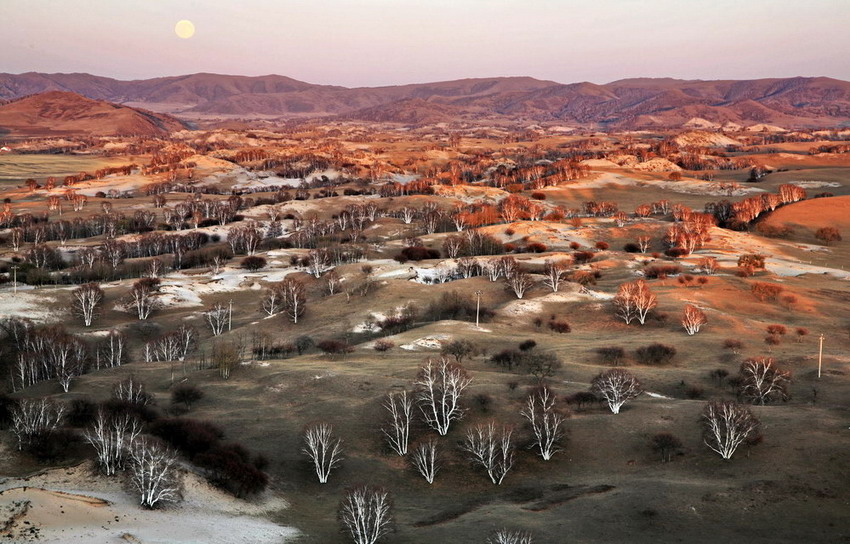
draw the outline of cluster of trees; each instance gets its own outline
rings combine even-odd
[[[16,400],[9,410],[10,429],[18,441],[18,448],[39,456],[62,455],[69,445],[81,439],[92,448],[97,466],[103,474],[110,477],[123,473],[138,494],[140,506],[154,508],[180,499],[181,493],[179,451],[195,464],[203,469],[210,481],[238,497],[247,497],[263,491],[269,482],[264,470],[268,462],[261,456],[253,455],[240,444],[222,442],[224,434],[218,427],[206,422],[183,418],[161,418],[153,408],[153,396],[147,392],[144,384],[132,376],[114,383],[110,400],[96,404],[85,398],[79,398],[68,405],[45,398]]]

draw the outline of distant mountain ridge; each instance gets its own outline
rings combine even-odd
[[[86,74],[47,74],[33,72],[21,74],[0,74],[0,99],[7,100],[48,91],[69,91],[89,97],[189,118],[224,116],[235,117],[331,117],[416,124],[487,118],[560,122],[593,127],[642,128],[681,126],[696,117],[721,125],[726,123],[747,124],[765,123],[789,127],[826,126],[850,124],[850,82],[824,77],[805,77],[715,81],[642,78],[621,80],[602,85],[583,83],[564,84],[527,77],[495,77],[392,86],[351,88],[307,83],[283,76],[235,76],[204,73],[141,80],[125,81]]]

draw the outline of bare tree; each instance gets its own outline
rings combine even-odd
[[[769,357],[749,358],[743,362],[740,369],[741,386],[740,395],[755,404],[764,405],[777,399],[785,401],[789,398],[788,388],[790,384],[791,376],[790,372],[778,368],[774,360]]]
[[[555,261],[547,259],[544,265],[544,284],[551,288],[553,292],[558,292],[560,285],[565,279],[569,269],[569,262],[566,260]]]
[[[148,278],[143,278],[134,283],[128,295],[125,307],[130,311],[135,311],[139,320],[146,320],[150,314],[161,306],[159,300],[155,298],[158,290],[159,280]]]
[[[97,309],[102,303],[104,296],[103,290],[95,283],[87,283],[75,289],[71,292],[72,300],[72,309],[74,313],[82,318],[85,327],[90,327],[97,314]]]
[[[230,317],[230,311],[228,307],[221,303],[216,303],[215,305],[207,310],[204,315],[209,325],[214,336],[218,336],[222,334],[228,325]]]
[[[705,257],[700,259],[698,263],[699,268],[707,275],[712,275],[716,272],[718,265],[717,259],[713,257]]]
[[[730,459],[738,447],[750,437],[757,433],[759,426],[759,422],[748,407],[733,401],[715,401],[707,404],[703,412],[704,442],[709,448],[717,453],[724,459]]]
[[[111,414],[100,408],[92,425],[84,434],[87,441],[95,449],[98,465],[105,475],[110,476],[124,468],[126,454],[141,432],[141,423],[137,417],[128,413],[115,413]]]
[[[693,335],[700,331],[701,326],[707,323],[707,318],[704,312],[699,308],[691,304],[687,304],[683,310],[682,324],[688,334]]]
[[[338,292],[340,287],[342,283],[342,279],[336,271],[333,269],[326,273],[324,280],[326,289],[329,295],[333,295]]]
[[[617,309],[618,316],[624,320],[626,324],[630,324],[632,320],[637,319],[640,324],[644,324],[649,312],[657,305],[657,298],[651,291],[647,283],[643,280],[632,281],[620,285],[618,292],[614,299],[614,304]]]
[[[178,459],[176,453],[170,449],[157,439],[150,437],[142,436],[133,441],[132,446],[129,450],[129,468],[131,476],[131,483],[139,494],[140,503],[143,507],[152,509],[164,503],[175,502],[180,499],[180,479],[178,471]]]
[[[266,290],[265,294],[262,299],[261,303],[263,311],[269,316],[273,316],[281,310],[282,304],[282,294],[278,286],[274,286],[270,289]]]
[[[323,484],[327,482],[330,473],[333,469],[338,467],[343,458],[342,456],[341,439],[335,437],[332,425],[325,423],[317,423],[306,427],[303,434],[304,445],[303,452],[313,463],[319,482]]]
[[[510,274],[505,276],[505,283],[514,293],[518,299],[522,299],[526,291],[527,291],[533,287],[534,282],[529,274],[521,270],[515,270]]]
[[[414,401],[413,396],[406,391],[388,394],[383,404],[388,413],[388,421],[382,430],[391,449],[400,456],[406,455],[408,451],[410,425],[411,421]]]
[[[521,411],[521,415],[527,419],[531,427],[534,438],[534,444],[543,460],[550,460],[554,454],[560,450],[560,443],[563,437],[562,425],[565,418],[564,414],[558,411],[556,405],[556,397],[546,384],[541,384],[528,395],[525,405]]]
[[[617,368],[600,373],[592,380],[591,387],[591,391],[603,397],[607,402],[610,409],[614,414],[618,414],[623,404],[630,400],[639,396],[642,392],[641,384],[631,373],[623,369]]]
[[[471,378],[463,367],[443,357],[438,361],[428,359],[425,365],[421,369],[414,383],[417,388],[417,401],[427,424],[441,435],[446,435],[452,422],[461,418],[464,412],[459,405],[461,395],[471,382]]]
[[[18,441],[18,449],[22,450],[25,445],[29,445],[36,437],[44,433],[50,433],[58,427],[64,413],[64,405],[43,398],[41,399],[20,399],[11,411],[11,431],[16,437]]]
[[[514,462],[514,449],[512,441],[512,428],[508,426],[503,426],[498,430],[494,422],[486,424],[480,424],[467,431],[463,449],[470,454],[472,461],[485,469],[493,484],[500,485],[506,475],[512,467]]]
[[[392,520],[392,505],[389,494],[384,488],[362,485],[349,490],[339,507],[339,519],[356,544],[375,544],[390,531]]]
[[[72,335],[66,333],[60,329],[56,329],[45,344],[44,354],[45,362],[51,370],[51,375],[57,378],[64,392],[68,393],[71,381],[85,371],[88,356],[86,344]]]
[[[437,448],[437,440],[433,438],[417,444],[412,453],[411,458],[411,462],[414,467],[426,480],[430,484],[432,484],[440,468],[439,458]]]
[[[533,544],[532,534],[528,532],[515,530],[511,530],[503,528],[497,531],[487,539],[487,544]]]
[[[112,394],[112,398],[125,402],[141,406],[146,406],[152,403],[153,399],[152,395],[147,392],[144,383],[138,380],[132,373],[130,376],[115,383],[113,387]]]
[[[125,361],[127,355],[126,344],[127,336],[117,330],[113,329],[96,345],[95,356],[96,367],[98,370],[102,366],[106,368],[111,368],[121,366]]]
[[[293,278],[287,277],[278,284],[281,295],[281,305],[283,310],[291,321],[297,324],[299,318],[304,312],[306,308],[306,292],[304,284],[300,281]]]
[[[330,257],[328,251],[325,249],[314,249],[309,251],[308,258],[307,268],[310,274],[319,279],[324,271],[325,272],[330,266]]]

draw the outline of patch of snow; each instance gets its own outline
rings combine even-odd
[[[414,340],[413,342],[399,346],[402,349],[410,351],[417,351],[421,349],[431,350],[440,349],[443,343],[450,340],[451,336],[444,334],[434,334]]]

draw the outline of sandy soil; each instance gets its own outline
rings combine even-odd
[[[53,544],[68,543],[107,544],[123,541],[148,544],[185,544],[201,542],[214,542],[226,544],[280,544],[294,539],[299,532],[291,528],[280,526],[259,517],[266,513],[284,509],[288,506],[281,498],[270,496],[256,503],[248,503],[223,494],[190,472],[184,476],[184,502],[155,511],[145,510],[139,507],[128,492],[123,489],[121,480],[95,476],[90,462],[76,467],[51,469],[27,478],[10,478],[0,482],[0,515],[4,520],[0,535],[4,542],[37,542]]]

